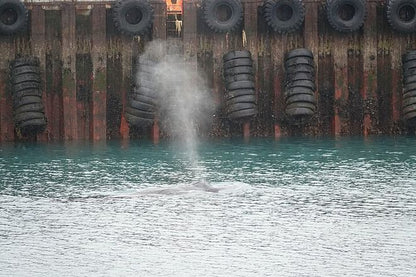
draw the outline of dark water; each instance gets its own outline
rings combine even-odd
[[[127,145],[117,142],[100,145],[0,145],[0,276],[416,276],[416,138],[375,138],[370,140],[356,139],[328,140],[293,139],[276,142],[271,140],[254,140],[247,144],[240,141],[204,142],[200,147],[200,175],[220,191],[216,193],[197,190],[189,185],[196,177],[184,154],[174,146],[163,144],[156,146],[142,142],[131,142]],[[174,192],[165,195],[166,188]]]

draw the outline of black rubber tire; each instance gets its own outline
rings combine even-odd
[[[411,105],[416,104],[416,97],[406,97],[408,98],[403,98],[402,103],[402,107],[405,107]]]
[[[403,65],[402,66],[403,75],[406,76],[408,76],[412,74],[407,73],[414,70],[415,68],[416,70],[416,61],[409,61],[409,62]]]
[[[113,21],[117,29],[124,34],[131,36],[142,35],[150,31],[153,23],[154,13],[153,9],[151,5],[148,0],[123,0],[116,2],[113,8]]]
[[[158,62],[146,56],[139,56],[136,60],[136,67],[143,67],[141,66],[148,67],[152,67],[156,66]]]
[[[286,72],[287,75],[291,75],[297,73],[308,73],[315,74],[315,67],[312,65],[302,64],[298,64],[298,65],[287,67],[285,68]]]
[[[254,103],[249,103],[243,102],[241,103],[235,103],[234,105],[230,105],[226,107],[227,114],[229,114],[240,110],[251,109],[256,109],[256,104]]]
[[[155,97],[150,97],[146,95],[140,94],[136,94],[131,96],[131,99],[137,101],[147,104],[152,105],[156,107],[158,103],[157,99],[153,98]]]
[[[26,136],[35,135],[39,134],[45,131],[47,123],[45,119],[33,119],[25,122],[23,122],[17,126],[17,128],[22,136]]]
[[[139,58],[137,64],[136,63],[136,68],[138,72],[143,71],[141,70],[148,72],[152,72],[152,69],[158,64],[154,61],[149,59],[143,58]]]
[[[137,87],[139,88],[135,88],[133,92],[133,95],[137,95],[137,96],[141,95],[152,98],[155,100],[157,100],[157,94],[156,94],[154,89],[152,89],[145,87]]]
[[[138,82],[137,86],[139,89],[144,88],[150,89],[151,90],[155,90],[155,83],[153,81],[142,79],[144,80],[138,80]]]
[[[409,104],[411,105],[403,106],[402,105],[403,110],[403,114],[406,114],[411,112],[416,111],[416,105],[414,104]]]
[[[14,102],[14,107],[17,108],[24,105],[35,103],[42,103],[42,100],[40,96],[24,96],[20,98],[15,98],[13,102]]]
[[[387,4],[387,17],[388,21],[392,28],[400,32],[407,33],[412,33],[416,31],[416,2],[413,0],[389,0]],[[410,14],[410,18],[403,18],[402,16],[404,12],[408,17]],[[407,8],[407,12],[402,10]]]
[[[22,122],[20,122],[17,126],[19,130],[20,128],[21,132],[26,132],[29,130],[40,132],[42,132],[46,126],[47,122],[45,117],[41,118],[30,119]]]
[[[290,96],[286,100],[286,104],[296,103],[299,102],[303,102],[314,103],[316,102],[315,98],[313,94],[298,94]]]
[[[414,118],[416,118],[416,112],[409,112],[411,113],[404,114],[404,119],[406,120],[410,120]]]
[[[251,60],[251,53],[247,50],[233,50],[235,51],[231,51],[223,55],[223,62],[226,62],[234,59],[245,58],[250,58]]]
[[[126,112],[125,114],[127,121],[128,122],[130,126],[137,126],[135,127],[144,126],[149,126],[153,124],[154,120],[155,119],[151,119],[143,118],[130,114]]]
[[[242,4],[240,0],[205,0],[203,8],[204,8],[204,17],[205,21],[209,28],[215,32],[220,33],[231,32],[236,30],[240,25],[242,21],[243,17],[243,8]],[[221,20],[217,15],[217,9],[222,7],[226,8],[230,13],[229,18],[225,20]]]
[[[21,122],[27,121],[33,119],[41,119],[45,117],[44,113],[42,112],[24,112],[16,114],[15,113],[14,119],[16,124],[18,124]]]
[[[416,75],[411,75],[404,78],[404,83],[406,84],[410,84],[416,82]]]
[[[237,81],[239,82],[234,82],[227,85],[226,87],[228,91],[238,90],[243,89],[254,89],[255,87],[255,85],[253,81]]]
[[[310,89],[311,88],[301,87],[296,87],[285,91],[285,97],[287,98],[291,97],[295,95],[304,94],[314,95],[314,90]]]
[[[409,51],[408,51],[404,54],[402,56],[402,63],[404,64],[409,61],[416,60],[416,50],[411,50]]]
[[[28,11],[22,1],[16,0],[0,0],[0,33],[6,35],[10,35],[15,34],[22,31],[26,29],[28,20]]]
[[[264,17],[267,23],[273,31],[280,33],[290,33],[300,29],[304,21],[305,15],[305,9],[302,0],[266,0],[263,7]],[[290,17],[286,16],[290,13]]]
[[[306,57],[298,57],[287,60],[285,63],[284,62],[286,68],[293,67],[299,65],[308,65],[314,67],[314,63],[313,59]]]
[[[416,90],[411,90],[409,91],[404,93],[402,99],[404,99],[412,97],[416,97]]]
[[[39,82],[30,81],[28,82],[23,82],[18,84],[14,84],[12,87],[12,89],[14,92],[31,89],[41,89],[41,86]]]
[[[304,48],[296,48],[298,49],[294,49],[286,53],[285,57],[285,61],[298,57],[305,57],[313,59],[313,54],[311,50]]]
[[[254,81],[254,77],[253,74],[237,74],[239,75],[234,75],[226,77],[225,78],[224,80],[226,84],[229,84],[233,82],[242,81]]]
[[[156,72],[154,67],[146,66],[142,66],[142,67],[135,71],[137,75],[139,77],[143,75],[146,76],[151,76],[151,78],[154,78]]]
[[[132,99],[131,99],[129,104],[130,106],[131,107],[137,110],[139,110],[149,112],[155,112],[155,106],[153,105],[148,104],[144,102],[139,101]]]
[[[350,32],[354,32],[360,29],[364,23],[366,16],[366,2],[363,0],[327,0],[326,5],[326,11],[328,20],[330,25],[337,31],[346,33]],[[353,13],[349,18],[344,20],[341,15],[340,9],[351,7],[353,8]]]
[[[415,68],[416,66],[416,60],[409,60],[403,63],[403,70],[405,70],[409,68]]]
[[[408,105],[404,107],[403,108],[403,114],[406,114],[411,112],[416,111],[416,105],[412,104],[414,105]]]
[[[299,81],[294,81],[287,85],[288,90],[289,89],[299,87],[303,87],[308,88],[314,91],[316,90],[316,86],[314,82],[310,80],[297,80]]]
[[[25,82],[36,82],[40,83],[41,82],[41,78],[39,74],[37,73],[25,73],[27,74],[16,75],[11,77],[11,81],[12,85],[13,85]]]
[[[287,76],[287,82],[290,82],[300,80],[307,80],[314,81],[315,79],[315,75],[310,73],[297,72],[297,73],[292,74]]]
[[[406,93],[410,91],[416,90],[416,83],[408,83],[410,84],[406,84],[404,87],[404,92]]]
[[[405,79],[406,77],[416,75],[416,68],[411,68],[413,69],[409,69],[403,72],[403,75]]]
[[[254,105],[256,101],[256,97],[254,94],[251,94],[247,95],[243,95],[236,97],[230,99],[226,101],[226,106],[230,106],[234,105],[238,103],[254,103]]]
[[[135,77],[134,81],[137,82],[137,80],[148,80],[150,81],[154,79],[154,73],[152,73],[148,71],[140,71],[133,77]]]
[[[316,112],[308,108],[293,108],[291,109],[285,109],[285,113],[290,116],[294,117],[305,116],[311,116]]]
[[[241,74],[253,74],[253,67],[251,66],[239,66],[241,67],[236,67],[230,68],[224,71],[224,76],[226,77]]]
[[[38,58],[32,57],[22,57],[14,60],[10,63],[10,68],[13,70],[17,69],[18,67],[27,66],[32,66],[40,68],[39,67],[40,63]]]
[[[20,106],[14,110],[14,113],[17,114],[25,112],[42,112],[44,111],[44,107],[43,103],[33,103],[29,104]]]
[[[28,74],[33,73],[40,74],[40,68],[36,66],[21,66],[19,67],[18,67],[11,69],[10,74],[11,77],[16,76]]]
[[[286,109],[300,108],[308,108],[314,111],[316,110],[316,105],[314,103],[306,102],[296,102],[294,103],[293,103],[286,105]]]
[[[151,59],[146,56],[139,56],[136,60],[136,65],[147,66],[153,67],[154,66],[158,63],[157,62]]]
[[[255,109],[244,109],[246,110],[235,111],[237,112],[230,113],[227,115],[230,120],[236,120],[245,119],[253,117],[257,114],[257,110]]]
[[[42,95],[42,91],[38,89],[29,89],[27,90],[23,90],[15,92],[14,92],[12,96],[14,99],[18,99],[24,96],[37,96],[41,97]]]
[[[253,66],[253,60],[252,62],[251,58],[239,58],[241,59],[236,59],[229,61],[223,63],[223,67],[226,72],[227,70],[227,69],[240,66]]]
[[[143,118],[146,119],[154,119],[155,115],[155,113],[153,112],[148,112],[135,109],[130,107],[126,107],[126,113],[128,113],[137,117]]]
[[[255,90],[253,89],[240,89],[242,90],[228,91],[226,92],[224,96],[225,100],[228,101],[233,98],[238,97],[245,95],[255,95]]]

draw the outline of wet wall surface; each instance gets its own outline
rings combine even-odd
[[[353,33],[339,33],[329,26],[323,2],[305,1],[305,19],[301,29],[289,34],[279,34],[272,31],[264,20],[262,12],[262,1],[243,0],[244,16],[241,27],[230,33],[213,33],[203,21],[200,1],[184,1],[184,8],[182,35],[174,41],[183,43],[182,48],[186,61],[192,64],[204,77],[218,105],[210,127],[203,135],[218,137],[242,136],[242,135],[275,137],[304,135],[313,136],[392,134],[404,134],[415,131],[402,120],[401,102],[402,92],[401,56],[408,50],[416,48],[416,36],[412,34],[403,34],[393,31],[387,21],[384,1],[367,1],[367,17],[363,27]],[[124,116],[124,111],[132,81],[132,70],[135,58],[143,52],[148,42],[157,39],[167,40],[165,1],[151,1],[155,14],[151,33],[140,37],[131,37],[120,34],[115,28],[112,19],[112,2],[92,2],[26,3],[29,13],[29,25],[27,31],[13,36],[0,36],[0,46],[3,50],[0,59],[0,141],[10,141],[24,139],[45,141],[68,140],[97,140],[127,138],[157,137],[166,135],[158,126],[145,128],[130,128]],[[27,55],[39,57],[41,67],[43,98],[48,125],[45,133],[29,138],[20,138],[15,132],[9,83],[9,64],[14,58]],[[224,86],[222,78],[222,55],[229,51],[243,49],[251,51],[254,63],[258,115],[253,119],[243,122],[232,122],[227,119],[224,110]],[[304,47],[313,51],[316,71],[316,88],[317,113],[306,122],[299,122],[286,116],[284,112],[284,56],[289,50]]]

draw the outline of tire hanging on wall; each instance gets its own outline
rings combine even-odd
[[[153,124],[157,109],[158,103],[156,83],[155,84],[153,68],[157,63],[144,56],[141,56],[137,58],[133,73],[133,87],[129,97],[128,104],[125,110],[125,115],[128,122],[131,127],[147,127]]]
[[[231,51],[223,55],[223,71],[224,83],[226,90],[224,96],[225,111],[228,118],[233,121],[245,121],[249,120],[257,114],[256,94],[255,85],[255,80],[253,72],[253,63],[250,52],[246,50],[234,50],[236,51]]]
[[[44,107],[42,99],[41,79],[39,61],[37,58],[29,57],[24,58],[19,58],[11,62],[10,69],[10,81],[13,104],[15,127],[19,134],[23,136],[36,135],[43,132],[46,128],[47,122],[44,111]]]
[[[387,17],[388,21],[392,28],[400,32],[407,33],[416,32],[416,2],[413,0],[389,0],[387,7]]]
[[[402,107],[402,114],[404,119],[409,126],[416,126],[416,72],[414,72],[412,68],[413,68],[412,64],[416,61],[414,59],[416,56],[416,50],[411,50],[403,55],[402,59],[403,65],[402,64],[403,76],[403,84]]]
[[[207,25],[215,32],[222,33],[235,31],[240,25],[242,21],[243,17],[243,8],[240,0],[206,0],[203,7],[204,11],[204,18]]]
[[[302,0],[267,0],[264,4],[264,16],[267,23],[275,32],[282,33],[288,33],[293,32],[299,29],[302,25],[304,21],[305,13],[305,9]]]
[[[315,81],[314,57],[312,52],[308,49],[302,48],[294,49],[285,54],[285,58],[284,62],[286,71],[285,100],[285,113],[290,121],[294,124],[298,125],[307,123],[316,112],[316,107],[315,92],[316,88]]]
[[[331,26],[336,30],[340,32],[345,32],[345,33],[357,31],[364,23],[366,15],[366,2],[363,0],[327,0],[326,7],[326,11],[328,20]]]
[[[0,0],[0,34],[11,35],[17,33],[24,30],[26,28],[28,20],[28,10],[22,2],[18,0]]]
[[[113,20],[116,27],[119,31],[127,35],[133,36],[136,35],[142,35],[149,32],[152,26],[153,21],[154,13],[153,9],[148,0],[120,0],[114,5],[113,10]]]

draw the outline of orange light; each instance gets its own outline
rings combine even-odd
[[[168,13],[182,13],[183,8],[183,0],[166,0],[167,10]]]

